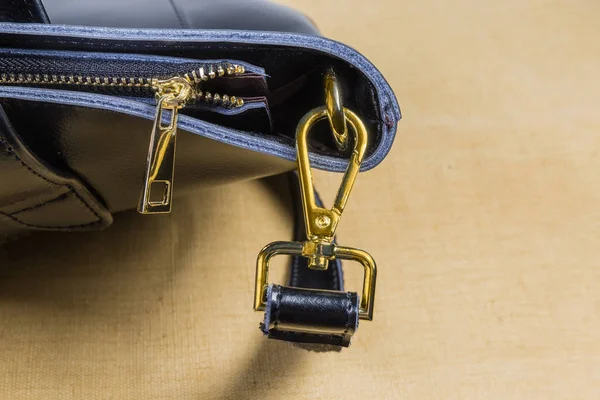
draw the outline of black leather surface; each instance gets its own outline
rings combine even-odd
[[[41,0],[2,0],[0,3],[0,21],[11,22],[36,23],[48,23],[49,21]]]
[[[348,347],[352,336],[358,324],[358,297],[356,293],[348,292],[315,290],[271,285],[267,295],[267,306],[265,316],[265,322],[261,324],[261,329],[269,338],[294,342],[321,344],[343,347]],[[312,348],[315,349],[324,350],[327,348]]]
[[[73,106],[64,106],[43,102],[2,99],[0,103],[14,128],[33,154],[52,168],[78,178],[98,195],[97,202],[105,204],[110,213],[135,208],[140,193],[152,121],[112,112]],[[297,123],[306,111],[322,104],[322,79],[319,71],[337,61],[318,53],[276,46],[228,46],[208,44],[203,47],[187,43],[169,44],[154,42],[131,41],[115,43],[102,40],[65,40],[60,37],[46,37],[42,40],[16,35],[1,35],[0,42],[1,47],[57,49],[69,49],[79,51],[103,51],[163,55],[201,59],[236,58],[265,67],[269,75],[270,92],[266,94],[270,108],[226,117],[215,113],[195,114],[196,118],[269,137],[275,141],[293,145],[293,135]],[[48,0],[45,5],[51,20],[61,23],[95,25],[160,27],[227,28],[293,31],[299,33],[317,33],[316,29],[305,16],[288,8],[267,2],[195,1],[140,0],[119,3],[115,0],[96,2],[73,0]],[[176,197],[204,185],[211,185],[277,174],[294,169],[294,163],[187,134],[180,128],[178,138],[174,192]],[[359,71],[340,62],[339,68],[353,89],[345,104],[360,111],[373,139],[368,151],[380,140],[380,122],[373,91]],[[331,142],[327,125],[321,124],[314,127],[312,149],[326,155],[340,156]],[[12,177],[0,169],[0,183],[11,183]],[[5,229],[0,222],[0,233]]]
[[[77,178],[62,171],[55,170],[31,153],[12,128],[0,107],[0,170],[5,177],[10,177],[10,181],[4,179],[0,187],[0,241],[25,229],[63,230],[80,230],[100,228],[107,226],[112,222],[112,216],[105,207]]]
[[[0,242],[25,230],[33,229],[50,230],[66,230],[70,231],[102,228],[112,223],[112,216],[98,197],[93,194],[82,181],[68,172],[54,168],[36,156],[15,131],[2,107],[0,107]],[[48,17],[40,0],[5,0],[0,3],[0,21],[36,23],[49,23]]]
[[[142,28],[167,28],[265,30],[314,34],[318,34],[318,30],[308,18],[297,11],[282,5],[262,0],[125,0],[113,0],[93,1],[89,0],[44,0],[45,8],[52,23],[96,26]]]
[[[63,170],[72,171],[85,182],[102,194],[102,199],[112,213],[132,208],[138,201],[145,165],[151,122],[117,113],[95,109],[89,109],[34,102],[23,108],[24,102],[3,100],[2,104],[10,115],[17,132],[24,132],[29,142],[36,148],[51,148],[56,156],[52,163],[58,163]],[[295,168],[291,162],[231,146],[179,130],[176,161],[175,195],[179,196],[202,186],[221,184],[238,180],[259,178],[280,173]],[[126,134],[114,135],[115,127]]]
[[[62,176],[66,176],[79,187],[91,187],[96,196],[90,199],[97,207],[101,204],[113,213],[134,207],[138,200],[145,164],[151,121],[101,110],[62,106],[39,102],[25,102],[5,99],[1,103],[10,121],[10,131],[15,130],[23,147],[37,162]],[[225,28],[293,31],[303,33],[317,33],[317,29],[305,16],[286,7],[266,2],[192,1],[139,0],[128,2],[109,0],[98,2],[72,0],[46,0],[44,5],[53,23],[106,26],[172,28]],[[211,185],[278,174],[294,168],[294,163],[185,133],[182,129],[179,135],[176,162],[175,196],[184,194],[200,186]],[[18,190],[14,188],[23,178],[5,165],[13,164],[14,154],[5,149],[3,153],[4,162],[0,166],[0,208],[5,216],[0,219],[0,235],[8,236],[23,228],[41,229],[85,226],[83,215],[77,221],[78,205],[70,210],[63,201],[77,193],[66,188],[51,190],[42,196],[31,190]],[[12,0],[0,3],[0,21],[21,22],[48,22],[44,9],[38,0]],[[10,217],[15,202],[34,208],[30,212],[18,214],[25,224],[17,224]],[[89,227],[105,227],[111,216],[103,215],[102,222]],[[5,132],[0,131],[1,144],[9,139],[1,137]],[[116,126],[123,134],[113,135]],[[259,121],[252,126],[260,127],[265,122]]]

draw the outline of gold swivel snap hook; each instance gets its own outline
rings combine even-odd
[[[376,275],[376,263],[366,251],[354,248],[341,246],[333,243],[335,232],[361,166],[366,150],[368,135],[365,125],[355,113],[342,106],[338,82],[330,69],[325,75],[326,97],[326,106],[318,107],[308,112],[300,121],[296,131],[296,146],[298,171],[307,239],[303,242],[273,242],[263,248],[258,255],[256,271],[254,302],[254,310],[265,310],[268,285],[269,260],[276,255],[302,256],[309,260],[308,267],[319,270],[327,270],[330,260],[343,259],[358,261],[363,267],[364,272],[362,293],[360,297],[359,314],[360,319],[372,320],[373,316]],[[328,118],[338,147],[345,147],[349,144],[348,135],[350,131],[354,134],[353,149],[332,208],[328,209],[316,205],[315,195],[308,151],[308,136],[312,127],[319,121]],[[340,120],[340,111],[344,121]]]
[[[332,208],[326,209],[316,205],[311,168],[308,153],[308,135],[312,127],[319,121],[330,116],[326,107],[319,107],[312,110],[303,117],[298,126],[296,136],[297,160],[307,238],[308,238],[306,255],[310,257],[309,268],[327,270],[327,259],[333,255],[326,247],[331,244],[338,224],[357,176],[366,150],[367,140],[367,132],[365,126],[355,113],[347,109],[343,108],[343,115],[350,125],[355,136],[353,151]]]

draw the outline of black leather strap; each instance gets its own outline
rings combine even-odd
[[[49,23],[49,20],[41,0],[2,0],[0,3],[0,22],[11,22],[34,23]]]
[[[357,330],[359,301],[357,293],[343,291],[343,274],[340,260],[333,260],[326,271],[308,269],[307,259],[300,257],[292,257],[289,286],[270,285],[267,292],[267,302],[264,320],[259,327],[268,338],[306,344],[304,348],[319,351],[338,351],[343,347],[348,347],[353,333]],[[303,213],[297,173],[290,173],[290,186],[295,219],[294,241],[306,241]],[[322,207],[322,201],[315,192],[317,204]]]
[[[346,347],[350,344],[350,340],[358,325],[358,297],[356,293],[349,292],[317,290],[289,287],[277,285],[270,285],[267,294],[267,304],[264,322],[261,327],[269,338],[297,342]],[[325,350],[338,350],[334,347],[329,348],[321,347],[312,349]]]

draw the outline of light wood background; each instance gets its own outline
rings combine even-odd
[[[595,399],[600,397],[600,3],[592,0],[533,1],[422,0],[358,1],[288,0],[288,4],[312,16],[325,35],[356,47],[379,67],[397,93],[404,115],[392,153],[378,169],[361,175],[339,228],[340,242],[368,249],[379,263],[376,320],[362,323],[350,348],[338,354],[314,354],[262,338],[257,326],[261,316],[250,311],[256,253],[266,242],[290,237],[291,227],[285,196],[271,189],[282,181],[242,183],[208,190],[178,201],[172,217],[148,218],[129,213],[117,215],[114,226],[104,232],[84,234],[41,234],[10,244],[0,255],[0,399],[19,399]],[[332,199],[340,175],[317,173],[317,184],[327,199]],[[347,265],[351,289],[359,286],[357,269]]]

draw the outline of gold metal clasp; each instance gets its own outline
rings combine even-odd
[[[153,80],[153,86],[156,90],[157,106],[149,148],[144,179],[144,185],[138,206],[138,212],[144,214],[171,213],[176,143],[178,110],[185,106],[186,102],[194,96],[194,90],[190,81],[183,77],[177,77],[166,80]],[[166,117],[167,123],[162,123]]]
[[[311,128],[319,121],[329,116],[326,107],[319,107],[306,114],[300,122],[296,134],[296,142],[298,169],[307,237],[311,243],[306,254],[314,254],[310,259],[309,267],[315,269],[327,269],[329,251],[326,245],[333,240],[336,229],[360,168],[367,144],[367,132],[364,125],[357,115],[348,109],[344,109],[344,115],[355,134],[354,148],[333,205],[330,210],[316,205],[314,192],[313,181],[308,153],[308,134]]]
[[[360,298],[359,315],[361,319],[372,320],[373,316],[376,275],[376,264],[372,257],[363,250],[335,245],[333,241],[336,229],[359,171],[367,147],[367,130],[358,116],[348,109],[343,108],[344,117],[354,134],[354,148],[332,208],[326,209],[316,204],[308,150],[308,135],[311,128],[319,121],[329,116],[327,107],[318,107],[307,113],[299,123],[296,133],[296,143],[298,170],[307,237],[306,242],[275,242],[268,245],[260,251],[257,260],[254,300],[254,310],[265,310],[268,281],[269,262],[273,256],[283,254],[308,258],[309,269],[326,270],[329,265],[329,261],[337,258],[358,261],[364,269],[362,294]]]

